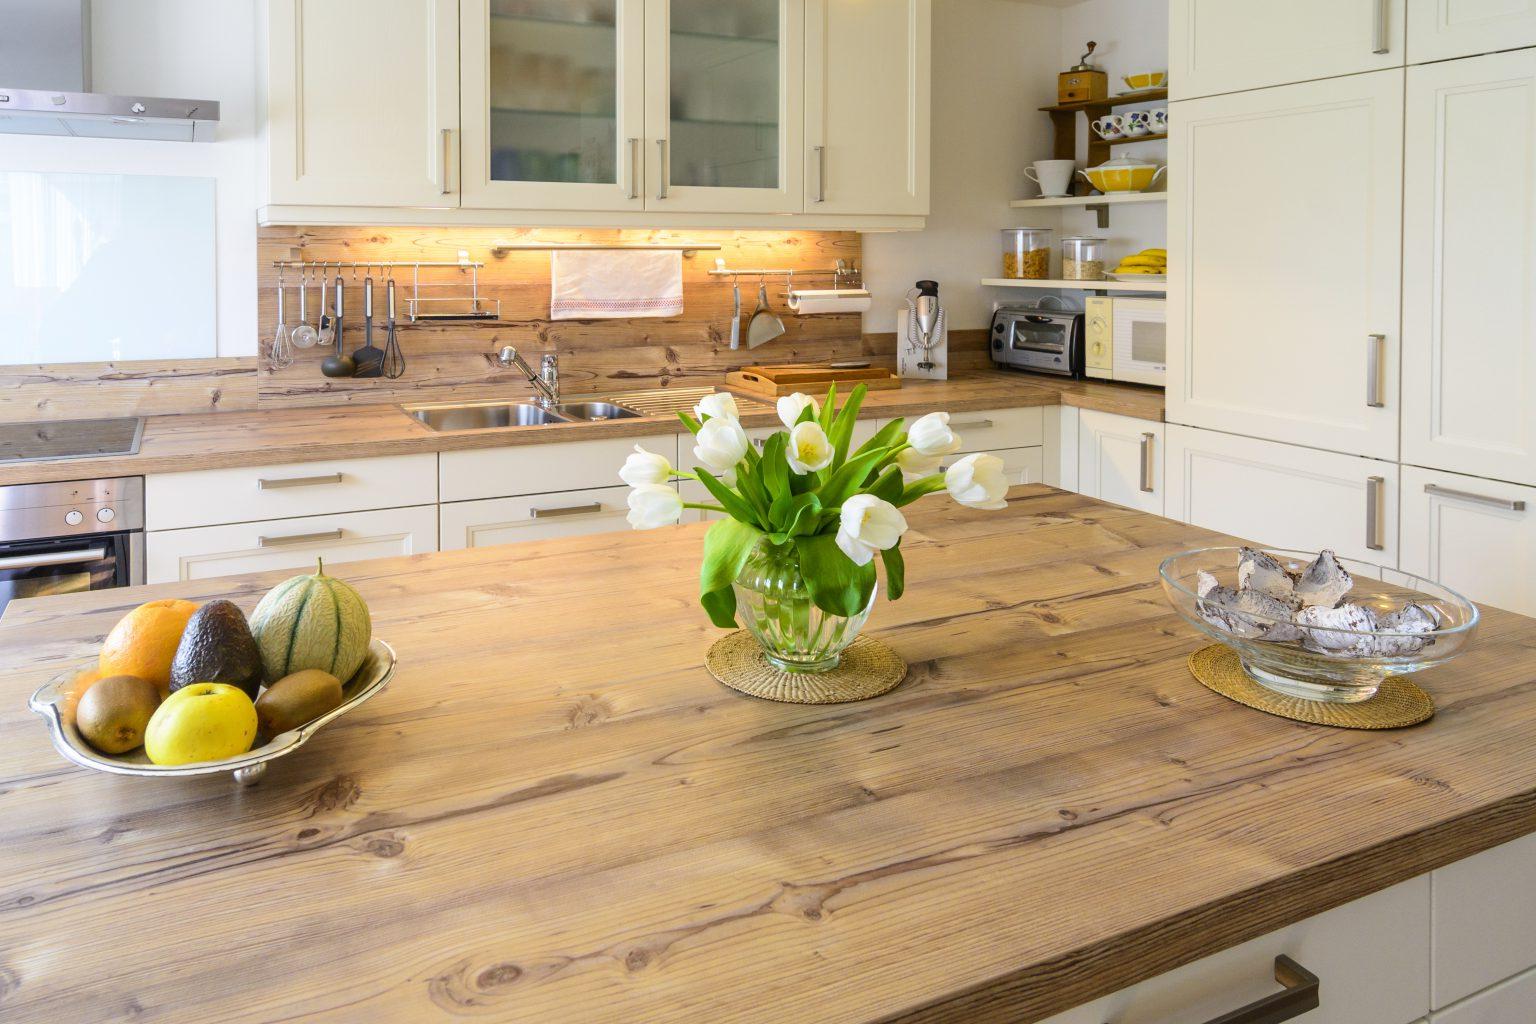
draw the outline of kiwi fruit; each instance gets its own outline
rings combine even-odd
[[[255,702],[261,734],[269,738],[299,727],[339,706],[343,701],[342,684],[335,676],[317,669],[308,669],[291,674],[275,682],[264,690]]]
[[[119,675],[105,678],[95,683],[81,696],[76,709],[76,728],[87,743],[100,752],[113,755],[125,753],[142,745],[148,722],[160,703],[160,692],[155,684],[135,676]]]

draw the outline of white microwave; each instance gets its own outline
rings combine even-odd
[[[1085,303],[1085,376],[1092,378],[1165,386],[1167,355],[1166,303],[1164,299],[1118,297],[1088,297]]]

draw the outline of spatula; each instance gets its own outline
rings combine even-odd
[[[741,295],[739,283],[734,283],[733,288],[733,316],[731,324],[730,341],[730,349],[735,350],[740,348],[741,332],[741,318],[742,314],[741,303]]]
[[[369,275],[364,282],[364,305],[365,345],[351,354],[355,364],[354,378],[375,378],[383,376],[384,351],[373,344],[373,279]]]
[[[773,313],[769,305],[766,284],[760,280],[757,306],[747,326],[747,341],[749,349],[754,349],[784,334],[786,329],[781,319]]]

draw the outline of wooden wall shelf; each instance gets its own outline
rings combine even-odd
[[[1076,113],[1102,108],[1106,111],[1115,107],[1168,99],[1166,87],[1111,96],[1101,100],[1094,100],[1038,107],[1041,112],[1056,113]]]
[[[989,278],[980,280],[981,285],[988,287],[1046,289],[1057,289],[1100,293],[1120,292],[1166,293],[1166,282],[1126,281],[1101,280],[1095,281],[1056,279],[1020,279]]]
[[[1046,106],[1038,108],[1051,116],[1054,130],[1053,159],[1077,159],[1078,114],[1085,114],[1088,124],[1112,112],[1115,108],[1167,99],[1166,87],[1108,97],[1104,99]],[[1152,134],[1105,141],[1088,127],[1087,167],[1097,166],[1111,159],[1112,147],[1133,143],[1166,140],[1166,133]],[[1078,178],[1073,188],[1087,190],[1088,184]],[[1108,223],[1102,210],[1100,216],[1101,227]]]

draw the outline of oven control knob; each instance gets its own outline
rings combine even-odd
[[[106,524],[115,521],[115,510],[110,507],[105,507],[98,510],[96,514],[96,519],[101,523]]]
[[[1104,346],[1102,342],[1093,342],[1090,347],[1090,352],[1095,356],[1099,356],[1103,354],[1104,350]]]
[[[1089,328],[1096,333],[1103,332],[1108,330],[1108,325],[1104,318],[1100,316],[1095,316],[1089,319]]]
[[[65,523],[70,526],[79,526],[83,521],[83,514],[78,510],[71,510],[65,514]]]

